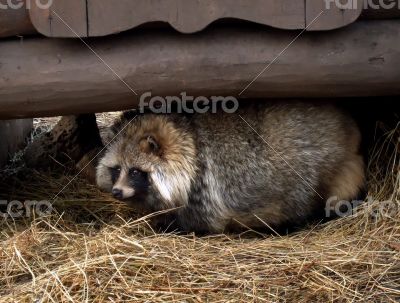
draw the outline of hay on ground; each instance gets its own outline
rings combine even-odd
[[[209,302],[397,302],[400,298],[400,219],[399,126],[377,141],[368,168],[369,201],[357,208],[353,215],[310,227],[291,235],[256,235],[249,232],[239,235],[224,235],[197,237],[193,235],[156,234],[147,223],[146,218],[142,218],[79,178],[71,180],[72,175],[61,173],[44,173],[23,169],[18,176],[9,178],[0,184],[0,192],[9,199],[28,200],[50,200],[58,194],[52,213],[42,217],[2,219],[0,230],[0,302]],[[60,189],[71,182],[60,194]]]

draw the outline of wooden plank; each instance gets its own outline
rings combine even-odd
[[[325,10],[322,16],[311,25],[307,30],[327,30],[345,26],[356,20],[361,13],[363,0],[348,0],[348,2],[357,4],[355,9],[342,9],[338,7],[342,0],[257,0],[250,1],[246,0],[156,0],[151,1],[145,0],[121,0],[117,1],[101,0],[57,0],[47,9],[40,8],[33,1],[30,16],[34,25],[40,33],[50,37],[74,37],[78,35],[82,37],[91,36],[103,36],[125,31],[143,24],[159,21],[168,23],[177,30],[184,33],[193,33],[201,30],[216,20],[230,18],[250,21],[283,29],[302,29],[314,19],[320,11]],[[326,9],[329,2],[330,8]]]
[[[92,26],[88,29],[86,14],[86,0],[57,0],[49,10],[40,9],[34,5],[38,2],[31,1],[32,13],[35,23],[43,34],[54,37],[77,37],[54,13],[55,12],[80,36],[85,37],[90,29],[90,36],[101,36],[116,33],[150,22],[161,20],[171,23],[173,27],[182,32],[193,32],[198,31],[217,19],[231,17],[287,29],[300,29],[305,27],[304,1],[282,0],[256,0],[251,2],[243,0],[221,0],[217,1],[207,0],[198,3],[191,0],[159,0],[150,2],[145,0],[121,0],[117,1],[97,0],[88,0],[90,22]],[[360,10],[338,10],[333,0],[307,0],[307,25],[324,9],[326,1],[330,1],[332,8],[330,12],[326,11],[307,30],[322,30],[331,29],[347,25],[357,19]],[[37,32],[30,19],[29,10],[24,6],[18,9],[0,9],[0,38],[18,35],[29,35]],[[364,3],[361,18],[367,19],[385,19],[400,18],[400,0],[395,0],[387,3],[380,0],[369,0],[367,7]],[[0,0],[0,7],[6,7],[9,0]],[[352,0],[337,0],[344,5]],[[152,9],[155,5],[159,9]]]
[[[90,36],[102,36],[116,33],[133,28],[145,23],[157,21],[167,22],[177,30],[183,33],[193,33],[201,30],[214,21],[219,19],[228,18],[234,18],[251,21],[279,28],[288,29],[295,29],[304,28],[304,0],[298,0],[204,0],[200,1],[196,0],[121,0],[117,1],[101,0],[88,0],[89,22],[89,28]],[[111,13],[114,18],[109,18]]]
[[[33,123],[32,119],[23,119],[21,120],[12,120],[0,121],[0,136],[1,140],[0,149],[0,167],[4,166],[9,158],[19,149],[23,147],[26,137],[32,129]]]
[[[0,37],[6,37],[20,35],[20,36],[35,33],[36,31],[32,24],[30,20],[28,11],[24,5],[17,9],[7,8],[5,7],[9,7],[8,0],[0,0]],[[17,2],[11,2],[17,4]]]
[[[159,9],[154,10],[146,0],[122,0],[115,2],[104,0],[88,0],[88,4],[91,8],[89,12],[92,28],[89,28],[91,36],[101,36],[120,32],[140,25],[144,23],[160,20],[170,23],[181,32],[194,32],[200,30],[214,20],[231,16],[236,18],[287,29],[300,29],[304,27],[304,2],[288,0],[279,1],[269,0],[245,1],[221,0],[217,2],[211,0],[203,1],[197,9],[193,10],[193,4],[189,1],[174,2],[172,6],[164,0],[152,1],[151,5],[156,5]],[[61,37],[77,37],[54,13],[55,12],[81,36],[86,36],[89,24],[86,23],[86,0],[73,1],[59,0],[51,7],[55,11],[39,9],[32,0],[34,23],[46,36]],[[24,6],[19,9],[0,9],[0,38],[18,35],[29,35],[37,32],[30,19],[28,10]],[[335,9],[331,12],[326,12],[307,30],[325,30],[347,25],[357,19],[359,10],[339,10]],[[361,18],[368,19],[385,19],[400,18],[400,0],[395,0],[387,3],[376,0],[370,0],[367,7],[363,7]],[[334,8],[335,3],[330,0],[307,0],[307,25],[324,9],[325,1],[329,1]],[[0,0],[0,5],[7,6],[7,0]],[[178,5],[183,13],[178,13],[179,9]],[[109,17],[112,11],[113,18]],[[341,0],[339,3],[347,4]],[[191,13],[196,10],[196,14]]]
[[[39,6],[36,1],[31,1],[31,8],[29,11],[30,17],[33,24],[37,31],[46,36],[51,37],[87,37],[87,23],[86,0],[58,0],[52,2],[52,5],[45,9]]]
[[[296,34],[290,31],[227,27],[208,29],[200,35],[184,35],[173,32],[139,31],[132,35],[119,35],[90,41],[91,46],[106,63],[132,88],[140,94],[150,91],[155,95],[178,95],[183,91],[193,95],[236,95],[249,83],[291,42]],[[306,33],[286,50],[242,95],[247,98],[337,97],[400,95],[400,44],[392,41],[400,41],[400,20],[380,21],[358,21],[345,30],[324,32]],[[22,45],[17,41],[3,41],[0,48],[0,118],[64,115],[76,113],[118,110],[136,107],[139,100],[116,75],[82,44],[74,40],[44,39],[28,39]]]
[[[308,31],[330,30],[346,26],[352,23],[358,19],[363,9],[363,4],[364,0],[306,0],[306,23]],[[346,7],[343,5],[350,5],[350,7]]]

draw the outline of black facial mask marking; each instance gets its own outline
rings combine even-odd
[[[129,183],[130,186],[135,189],[135,193],[138,194],[143,194],[147,192],[149,185],[148,173],[147,173],[135,168],[131,168],[129,171],[128,175]]]
[[[118,179],[121,172],[121,167],[119,166],[114,166],[116,167],[109,168],[111,176],[112,183],[115,184]]]

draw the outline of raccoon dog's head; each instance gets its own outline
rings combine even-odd
[[[96,174],[97,185],[102,189],[111,193],[115,198],[131,202],[142,203],[154,210],[159,210],[185,206],[188,202],[188,196],[193,179],[196,173],[196,151],[195,144],[187,123],[183,117],[147,114],[128,119],[129,115],[125,114],[121,120],[113,126],[113,131],[116,136],[114,140],[108,147],[103,157],[99,162]]]

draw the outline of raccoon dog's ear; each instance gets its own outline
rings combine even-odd
[[[155,138],[153,136],[149,135],[140,140],[140,149],[145,153],[150,153],[158,155],[162,154],[161,153],[161,148],[159,144]]]

